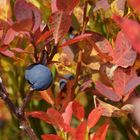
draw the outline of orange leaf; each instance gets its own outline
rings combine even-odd
[[[88,117],[88,128],[94,127],[96,123],[97,123],[101,116],[104,110],[105,109],[100,106],[96,107],[98,108],[93,109],[90,113]]]
[[[84,111],[84,107],[77,101],[73,101],[72,106],[73,114],[80,120],[82,120],[84,117],[84,113],[85,115]]]
[[[41,35],[37,41],[36,40],[36,45],[37,45],[42,41],[43,41],[49,37],[51,34],[52,36],[52,34],[54,30],[49,30],[51,31],[48,31]]]
[[[88,34],[89,33],[81,35],[69,40],[68,41],[64,43],[60,46],[57,48],[60,48],[73,44],[82,40],[92,35],[90,33]]]
[[[92,139],[93,140],[105,140],[105,138],[107,133],[108,127],[109,129],[109,125],[110,124],[106,123],[102,125],[96,132]]]
[[[54,104],[54,103],[51,91],[49,88],[46,92],[46,90],[42,91],[40,91],[40,94],[44,100],[52,105]]]
[[[47,115],[46,112],[38,111],[34,111],[32,112],[28,112],[27,111],[26,116],[30,116],[36,118],[37,118],[44,121],[48,123],[50,123],[50,120]]]
[[[27,32],[31,31],[33,26],[33,22],[32,19],[26,19],[19,21],[15,23],[12,25],[12,29],[13,29],[18,32],[21,31],[27,31]]]
[[[62,138],[56,135],[52,134],[43,134],[45,135],[41,135],[42,140],[64,140]]]
[[[128,2],[132,7],[132,8],[138,12],[140,15],[140,1],[138,0],[128,0]]]
[[[85,140],[86,132],[87,122],[85,121],[81,123],[76,129],[76,136],[75,134],[76,140]]]

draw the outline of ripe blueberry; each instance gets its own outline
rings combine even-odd
[[[50,70],[47,66],[37,63],[33,64],[30,64],[32,65],[28,66],[25,72],[25,78],[29,83],[34,90],[44,90],[48,88],[49,88],[49,87],[51,84],[53,80],[51,71]]]
[[[67,80],[73,80],[74,79],[74,75],[71,74],[64,75],[64,77],[65,79],[60,79],[59,84],[60,85],[60,89],[63,90],[65,87],[67,83]],[[66,80],[66,79],[68,79]]]

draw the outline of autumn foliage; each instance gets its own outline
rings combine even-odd
[[[46,140],[116,140],[120,139],[127,140],[135,140],[140,139],[140,100],[139,96],[140,88],[140,21],[140,4],[139,0],[10,0],[0,0],[0,68],[0,132],[1,140],[12,139],[28,139],[35,140],[39,139]],[[31,85],[36,84],[26,80],[25,73],[27,67],[33,64],[38,65],[38,64],[45,65],[51,76],[51,82],[45,82],[50,84],[46,90],[39,88],[36,91]],[[32,78],[38,74],[36,71]],[[35,79],[35,82],[39,79]]]

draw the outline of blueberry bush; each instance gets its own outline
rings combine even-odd
[[[140,48],[140,4],[139,0],[0,0],[0,140],[40,140],[48,140],[140,140]]]

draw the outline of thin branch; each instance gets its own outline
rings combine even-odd
[[[78,80],[80,73],[82,59],[83,51],[83,49],[80,49],[78,57],[78,59],[76,71],[76,75],[74,85],[74,89],[75,89],[78,82]],[[88,1],[86,0],[85,3],[84,8],[83,21],[83,26],[81,34],[84,34],[85,32],[88,20],[88,17],[86,15],[87,11]]]
[[[34,54],[35,62],[39,62],[38,61],[37,49],[34,39],[34,37],[32,33],[30,33],[31,39],[31,43],[34,49]]]
[[[40,63],[44,65],[46,65],[47,62],[49,57],[48,56],[48,52],[46,50],[42,50],[41,58],[40,59]]]
[[[88,20],[88,18],[86,14],[87,14],[87,10],[88,2],[89,1],[85,0],[84,10],[83,17],[83,26],[81,34],[85,34],[83,33],[85,32]]]
[[[3,83],[1,77],[0,80],[0,97],[4,100],[11,112],[12,113],[14,114],[19,121],[20,125],[20,128],[25,131],[25,132],[30,139],[33,140],[38,140],[38,139],[32,128],[30,126],[25,116],[25,112],[24,114],[25,108],[26,108],[28,104],[31,99],[33,93],[33,89],[29,94],[28,93],[23,102],[23,105],[20,107],[18,109],[9,97],[9,96],[8,92],[7,92],[5,87]]]
[[[38,140],[38,138],[31,127],[30,126],[27,120],[25,119],[21,121],[20,122],[20,128],[24,131],[26,135],[30,137],[31,140]]]
[[[54,47],[51,54],[48,59],[47,62],[48,63],[52,60],[54,56],[57,52],[57,46],[54,46]]]
[[[0,91],[0,96],[5,102],[12,113],[14,113],[15,116],[18,117],[17,112],[18,109],[17,108],[13,103],[11,100],[12,99],[8,99],[10,98],[6,95],[8,94],[3,93],[5,92]],[[2,84],[3,83],[0,83],[0,87]]]
[[[31,99],[33,95],[34,90],[31,89],[29,93],[28,93],[24,99],[23,103],[21,107],[19,107],[18,112],[21,116],[24,116],[24,113],[26,108],[31,100]]]

